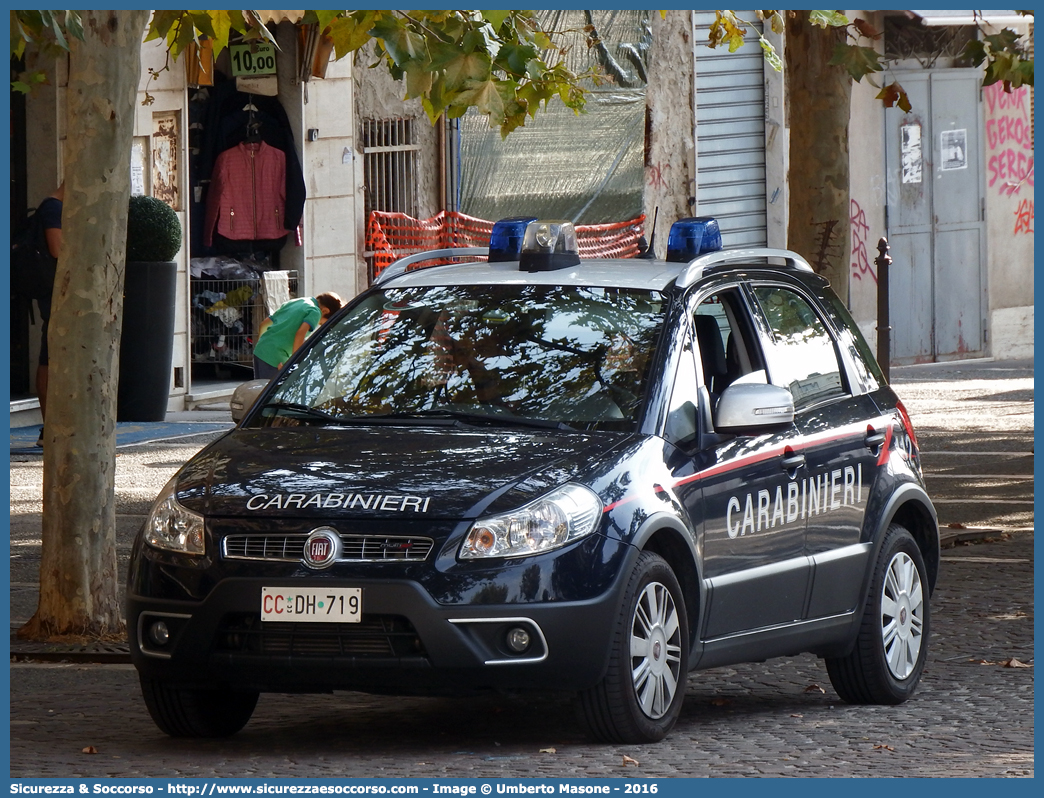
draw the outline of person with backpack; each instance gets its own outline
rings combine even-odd
[[[42,419],[46,416],[46,396],[48,381],[48,325],[51,309],[51,302],[57,259],[62,247],[62,233],[61,224],[64,189],[64,180],[53,193],[42,201],[29,221],[29,236],[28,251],[24,258],[27,262],[23,269],[30,272],[24,280],[28,285],[27,294],[36,301],[42,322],[41,343],[35,383]],[[43,446],[43,427],[36,445]]]

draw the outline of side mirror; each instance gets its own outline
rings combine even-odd
[[[715,429],[719,432],[743,433],[748,432],[759,432],[793,423],[794,417],[794,404],[792,394],[786,389],[772,384],[734,384],[723,392],[717,404]]]
[[[237,423],[241,420],[263,390],[268,385],[269,379],[254,379],[238,386],[233,393],[230,403],[231,414],[233,422]]]

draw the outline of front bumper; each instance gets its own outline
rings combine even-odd
[[[459,565],[450,557],[411,563],[348,564],[317,573],[299,564],[234,561],[167,554],[136,540],[126,602],[132,659],[142,676],[191,687],[226,685],[271,692],[317,692],[350,689],[406,694],[447,694],[492,689],[579,690],[596,684],[604,675],[624,582],[637,554],[631,546],[597,535],[555,552],[501,563]],[[362,588],[361,623],[261,622],[262,588]],[[531,642],[523,651],[512,651],[507,643],[508,631],[521,627]],[[158,621],[168,629],[163,643],[149,632]]]
[[[462,693],[485,689],[578,690],[595,684],[605,672],[612,625],[619,611],[616,589],[590,601],[476,606],[444,606],[434,602],[418,584],[406,581],[344,584],[363,587],[362,623],[275,623],[259,621],[261,587],[302,587],[301,581],[239,578],[219,582],[203,602],[165,601],[128,594],[127,606],[132,659],[142,676],[192,686],[234,685],[240,689],[287,692],[314,692],[349,689],[408,694]],[[524,652],[511,652],[506,643],[508,629],[525,628],[532,642]],[[169,630],[169,640],[160,646],[150,637],[149,628],[161,620]]]

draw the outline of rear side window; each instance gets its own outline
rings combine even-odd
[[[822,294],[826,301],[825,310],[833,314],[834,327],[840,330],[840,339],[842,347],[847,347],[865,391],[874,391],[887,382],[873,352],[861,332],[851,314],[839,297],[828,289]]]
[[[781,286],[760,286],[753,289],[771,332],[771,339],[765,354],[770,382],[788,388],[792,393],[796,408],[806,407],[847,393],[834,342],[826,326],[806,299],[794,291]]]

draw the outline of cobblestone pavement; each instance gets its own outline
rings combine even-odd
[[[595,745],[584,739],[566,696],[455,699],[389,698],[350,693],[327,696],[264,695],[248,727],[232,739],[217,741],[170,740],[148,718],[131,665],[11,664],[11,777],[422,777],[426,778],[774,776],[1034,776],[1033,667],[1033,639],[1033,363],[960,363],[893,369],[892,376],[919,433],[930,492],[951,535],[971,526],[1007,530],[987,541],[945,549],[941,580],[932,601],[933,625],[928,666],[917,695],[900,707],[850,707],[837,700],[821,663],[809,655],[690,674],[683,717],[664,743],[645,746]],[[117,541],[123,575],[131,540],[158,489],[208,438],[203,436],[176,443],[121,450],[117,470]],[[35,610],[39,559],[39,457],[11,457],[11,619],[23,623]]]
[[[1033,535],[1018,532],[1001,539],[945,550],[944,575],[932,601],[933,625],[929,662],[918,694],[899,707],[848,707],[834,695],[821,663],[808,655],[691,674],[682,719],[664,743],[642,746],[596,745],[583,738],[566,697],[448,699],[394,698],[348,693],[326,696],[264,695],[248,727],[232,739],[217,741],[172,740],[156,730],[145,711],[131,666],[11,665],[11,777],[422,777],[426,778],[774,776],[1034,776],[1033,668],[1016,666],[1033,660]]]

